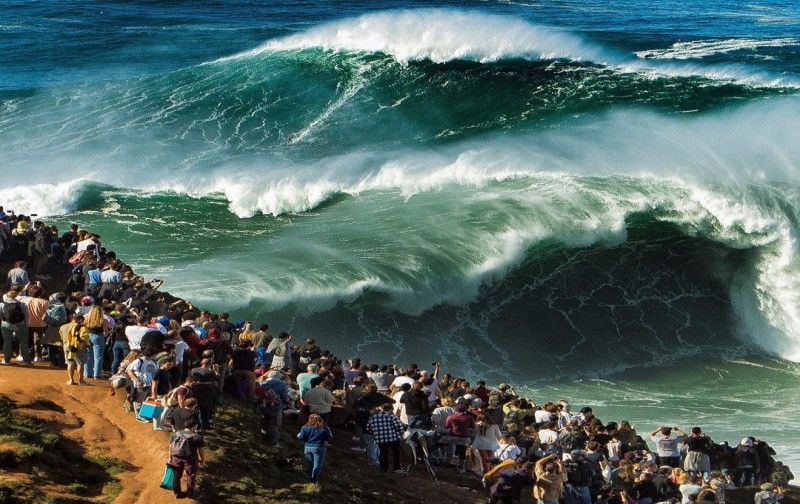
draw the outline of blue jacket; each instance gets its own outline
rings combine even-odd
[[[328,427],[318,428],[306,425],[302,427],[296,438],[305,442],[306,447],[325,447],[327,442],[333,438],[332,433]]]
[[[267,386],[272,387],[277,396],[280,398],[284,406],[288,404],[291,400],[291,396],[290,398],[287,387],[283,381],[276,379],[269,379],[261,383],[262,386]]]

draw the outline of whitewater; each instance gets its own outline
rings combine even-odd
[[[343,3],[308,14],[302,7],[231,2],[230,16],[220,20],[212,7],[97,3],[107,24],[93,33],[86,12],[72,5],[55,17],[40,16],[57,6],[4,2],[18,21],[0,25],[0,204],[19,213],[37,213],[63,226],[74,221],[95,231],[137,270],[166,279],[170,292],[278,329],[324,341],[342,357],[357,355],[368,361],[441,361],[457,375],[520,383],[539,399],[565,397],[641,423],[703,424],[708,432],[733,437],[744,425],[787,453],[800,439],[785,432],[800,366],[800,248],[798,242],[800,135],[800,44],[796,6],[780,2],[656,8],[624,2],[514,5],[493,3],[386,9]]]

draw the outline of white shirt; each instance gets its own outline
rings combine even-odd
[[[391,386],[396,387],[394,388],[399,388],[402,384],[407,383],[410,385],[414,383],[415,383],[416,380],[407,376],[397,376],[392,382]]]
[[[190,348],[186,342],[179,338],[175,345],[175,359],[177,364],[182,364],[183,360],[184,352]]]
[[[133,350],[141,350],[141,342],[145,333],[149,332],[151,330],[149,327],[136,325],[132,325],[125,328],[125,334],[128,340],[130,349]]]

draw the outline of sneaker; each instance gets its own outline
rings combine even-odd
[[[24,362],[24,360],[22,356],[23,355],[18,355],[16,358],[17,361],[20,362]]]
[[[405,471],[401,469],[397,469],[393,471],[393,473],[400,474],[405,474]]]
[[[142,423],[150,423],[151,421],[147,419],[142,418],[137,416],[135,419],[139,422]]]
[[[172,432],[172,429],[168,427],[164,426],[159,426],[161,427],[154,427],[153,431],[159,431]]]
[[[39,357],[35,357],[33,360],[33,362],[40,362],[43,360]]]

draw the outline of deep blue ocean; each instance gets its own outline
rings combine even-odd
[[[344,358],[358,355],[370,363],[444,362],[444,369],[465,377],[519,383],[537,401],[568,398],[577,406],[588,404],[605,420],[632,420],[645,433],[662,424],[703,427],[715,440],[735,443],[746,434],[764,438],[798,471],[800,438],[794,422],[800,366],[800,7],[796,1],[480,1],[372,3],[363,2],[149,1],[0,1],[0,204],[19,213],[36,213],[63,226],[74,221],[101,234],[105,243],[145,276],[166,278],[168,291],[214,309],[319,341]]]

